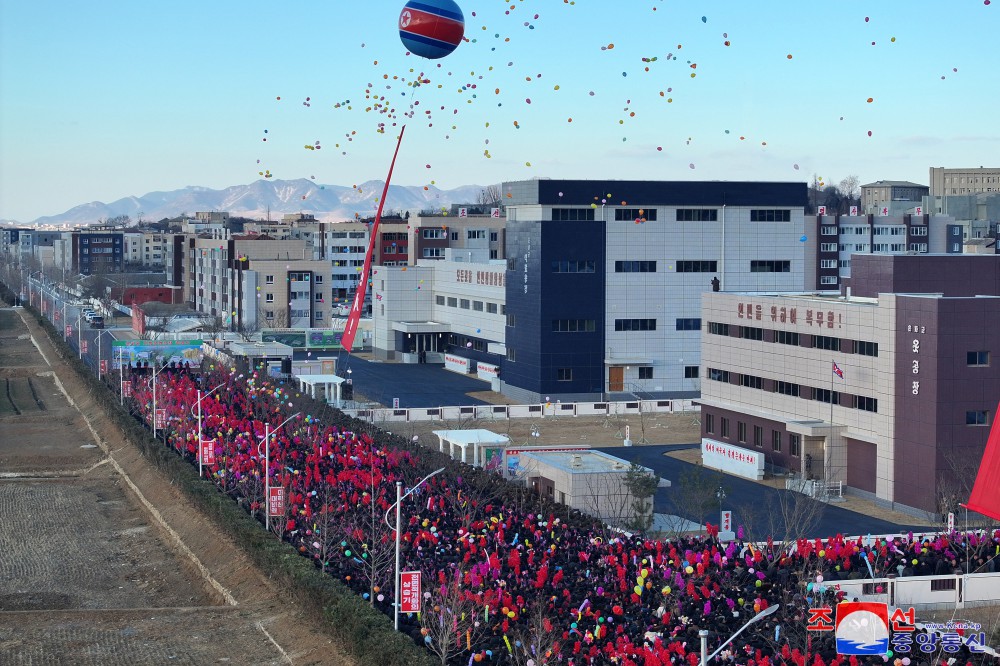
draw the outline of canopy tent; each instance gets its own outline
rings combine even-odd
[[[323,397],[328,404],[333,404],[338,408],[342,406],[341,399],[341,385],[346,379],[334,374],[306,374],[302,375],[294,375],[293,378],[299,382],[300,391],[304,392],[308,392],[313,399],[317,399],[317,394],[316,390],[318,386],[323,386]],[[331,397],[331,387],[334,391]]]

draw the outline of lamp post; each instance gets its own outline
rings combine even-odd
[[[43,272],[39,270],[31,273],[29,273],[27,280],[28,284],[29,306],[33,305],[32,298],[32,276]]]
[[[260,444],[263,443],[265,447],[265,466],[264,470],[265,484],[264,505],[265,511],[265,526],[268,531],[270,530],[269,493],[270,489],[269,476],[269,442],[271,434],[269,423],[265,423],[265,435],[263,439],[258,442],[257,448],[258,456],[260,452]],[[295,417],[300,416],[302,412],[297,412],[286,419],[275,428],[275,432]]]
[[[82,334],[81,325],[83,317],[83,313],[81,309],[78,315],[77,325],[78,341],[78,357],[81,361],[83,356],[82,347]],[[29,299],[30,302],[30,296]]]
[[[721,485],[716,491],[715,495],[719,501],[720,507],[720,517],[723,509],[723,502],[726,497],[725,489]]]
[[[156,376],[164,369],[168,366],[164,364],[158,369],[155,368],[156,361],[154,356],[154,371],[150,380],[153,394],[153,435],[155,439],[157,436],[156,415],[157,407]]]
[[[203,465],[202,458],[202,441],[203,437],[202,424],[202,416],[201,401],[223,386],[227,385],[228,382],[223,382],[206,393],[202,394],[200,388],[197,392],[198,397],[196,404],[197,409],[198,437],[198,446],[197,451],[199,466],[199,476],[202,476]],[[192,408],[192,415],[194,415],[194,408]]]
[[[751,625],[768,616],[776,612],[780,606],[776,605],[771,605],[759,612],[751,618],[737,631],[723,643],[709,656],[707,656],[707,641],[710,631],[703,629],[699,631],[701,653],[701,658],[700,662],[701,666],[707,666],[708,662],[715,657],[731,642],[741,633]]]
[[[402,481],[396,481],[396,490],[397,498],[395,503],[386,510],[384,521],[388,527],[392,528],[388,521],[389,512],[395,507],[396,513],[395,540],[395,564],[394,587],[394,630],[399,631],[399,615],[400,559],[401,506],[401,501],[419,488],[432,477],[444,471],[446,468],[440,468],[425,477],[404,494],[402,494]]]

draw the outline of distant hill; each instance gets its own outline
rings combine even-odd
[[[127,215],[135,221],[141,211],[143,219],[152,221],[176,217],[183,213],[193,216],[197,211],[222,211],[237,216],[264,219],[270,213],[272,219],[280,219],[284,213],[312,213],[318,220],[334,222],[354,219],[356,214],[373,215],[385,181],[376,180],[363,183],[356,188],[336,185],[321,185],[307,179],[293,180],[259,180],[250,184],[233,186],[218,190],[195,186],[167,192],[151,192],[139,197],[131,196],[110,203],[93,202],[76,206],[61,214],[37,218],[31,224],[40,225],[89,224],[104,218]],[[456,203],[475,203],[484,187],[472,184],[444,191],[435,187],[391,185],[386,198],[385,212],[396,211],[438,209]]]

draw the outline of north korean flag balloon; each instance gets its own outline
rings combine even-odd
[[[437,59],[448,55],[454,51],[463,39],[464,33],[464,16],[458,5],[452,0],[409,0],[402,10],[399,19],[399,32],[402,43],[413,54],[430,59]]]

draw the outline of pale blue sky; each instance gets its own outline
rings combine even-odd
[[[276,179],[315,178],[317,183],[348,185],[385,177],[393,146],[392,118],[367,108],[366,87],[388,99],[401,115],[415,98],[417,115],[409,123],[393,182],[446,188],[542,176],[554,178],[736,180],[809,180],[815,172],[831,183],[853,173],[863,181],[901,179],[927,183],[928,166],[1000,166],[1000,134],[997,130],[999,1],[987,6],[983,0],[756,1],[609,0],[462,0],[468,42],[442,61],[407,56],[398,38],[397,17],[404,2],[188,1],[165,3],[0,0],[0,219],[29,221],[82,203],[196,185],[218,188],[252,182],[267,168]],[[410,68],[425,72],[431,83],[414,90],[392,77],[415,78]],[[304,149],[319,140],[321,151]]]

